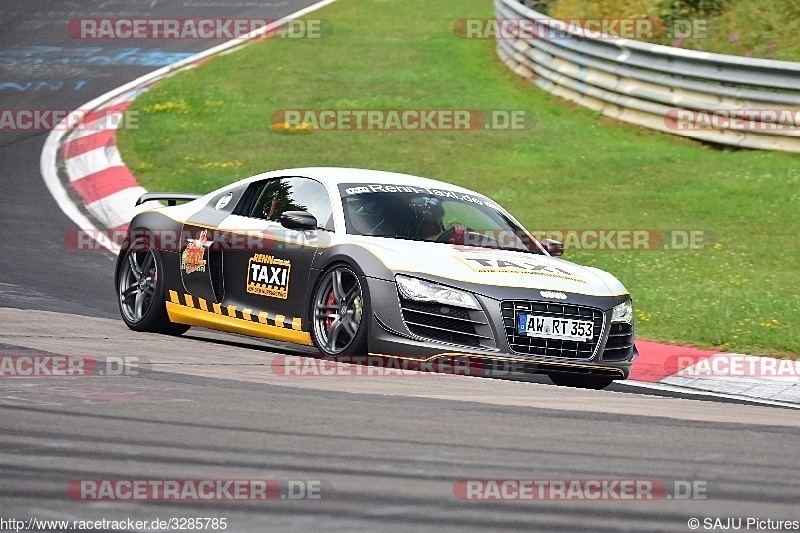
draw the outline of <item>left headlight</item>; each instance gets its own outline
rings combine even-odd
[[[632,300],[627,301],[613,308],[611,322],[614,323],[631,323],[633,318],[633,311]]]
[[[441,285],[435,283],[401,275],[396,275],[396,281],[400,295],[406,299],[423,302],[434,302],[442,304],[468,308],[477,310],[481,310],[480,305],[474,296],[470,293]]]

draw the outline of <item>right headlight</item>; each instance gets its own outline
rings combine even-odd
[[[629,300],[625,302],[614,307],[612,311],[611,323],[631,323],[633,318],[633,309],[632,302],[633,301]]]
[[[422,302],[434,302],[442,304],[479,310],[482,309],[475,297],[470,293],[416,278],[409,277],[397,274],[395,278],[400,295],[407,299]]]

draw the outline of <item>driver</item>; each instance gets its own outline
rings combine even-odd
[[[417,218],[417,223],[416,238],[420,240],[435,241],[452,228],[453,230],[452,240],[455,242],[462,238],[467,228],[464,224],[452,222],[445,229],[444,225],[444,218],[445,212],[441,202],[437,197],[425,197],[418,197],[411,200],[411,206],[414,210]]]

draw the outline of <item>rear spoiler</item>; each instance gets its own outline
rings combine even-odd
[[[149,201],[158,201],[162,200],[167,202],[169,206],[175,206],[178,201],[189,201],[194,200],[203,196],[202,194],[188,193],[171,193],[167,192],[155,193],[144,193],[139,197],[135,204],[137,206]]]

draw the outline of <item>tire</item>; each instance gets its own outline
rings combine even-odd
[[[599,390],[608,387],[614,381],[612,378],[595,376],[565,373],[553,373],[547,376],[555,385],[562,386],[580,388]]]
[[[370,313],[370,307],[363,280],[352,268],[342,263],[328,269],[321,275],[314,291],[310,310],[312,339],[316,347],[326,356],[366,355],[367,351],[367,332]]]
[[[132,245],[121,257],[115,283],[117,291],[119,307],[123,320],[129,328],[135,331],[159,333],[173,335],[180,335],[186,332],[191,326],[170,322],[166,309],[164,276],[158,274],[163,272],[162,263],[159,256],[145,243],[140,242]]]

